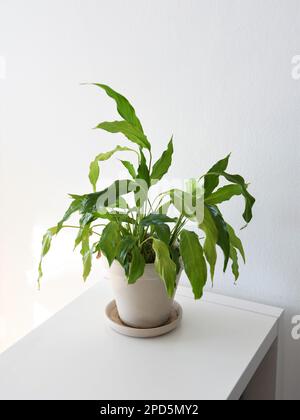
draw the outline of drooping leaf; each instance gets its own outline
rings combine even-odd
[[[176,218],[171,218],[163,214],[159,214],[155,213],[156,214],[151,214],[145,217],[141,220],[141,226],[146,227],[153,225],[158,225],[168,223],[176,223],[178,219]]]
[[[117,146],[116,148],[108,152],[99,154],[93,161],[90,166],[89,178],[91,183],[93,187],[94,192],[96,192],[96,186],[99,178],[100,172],[99,163],[101,162],[108,161],[112,156],[118,152],[132,152],[136,153],[136,151],[127,147],[125,147]]]
[[[133,179],[136,179],[137,175],[136,176],[136,171],[132,163],[128,161],[121,161],[121,162],[125,168],[126,168]]]
[[[90,274],[92,267],[92,252],[93,251],[89,250],[83,255],[83,278],[85,282]]]
[[[43,238],[42,247],[42,257],[46,256],[50,250],[53,237],[57,234],[58,230],[57,227],[55,227],[48,229],[48,230],[44,236]]]
[[[161,279],[164,281],[168,295],[171,299],[173,297],[175,292],[177,272],[177,268],[175,262],[171,259],[170,254],[169,247],[162,241],[154,238],[153,243],[153,248],[155,252],[156,256],[155,265],[156,270]]]
[[[228,265],[230,254],[230,240],[226,222],[225,222],[221,213],[217,207],[215,206],[206,206],[210,213],[217,229],[218,233],[218,238],[217,245],[223,250],[224,256],[224,273],[226,270]]]
[[[140,180],[145,181],[145,182],[147,185],[147,187],[150,187],[151,182],[150,179],[149,168],[148,168],[145,156],[142,150],[140,151],[141,157],[141,159],[140,164],[138,169],[137,178],[140,182]]]
[[[231,244],[230,249],[230,258],[232,261],[232,271],[234,275],[235,279],[235,281],[237,281],[239,277],[239,270],[238,255],[236,250]]]
[[[74,247],[74,252],[78,246],[79,246],[82,241],[83,234],[84,230],[83,226],[82,228],[80,228],[76,237]]]
[[[195,232],[191,232],[186,230],[183,230],[180,236],[180,249],[185,271],[190,281],[192,286],[195,299],[200,299],[203,295],[203,290],[206,284],[207,280],[207,267],[206,262],[204,256],[203,249],[201,245],[198,237]]]
[[[228,185],[221,188],[215,192],[213,193],[205,199],[205,203],[209,205],[215,205],[223,203],[223,202],[231,200],[232,197],[236,196],[240,196],[242,193],[242,188],[241,186],[236,184],[231,184],[233,185]]]
[[[110,222],[104,229],[102,233],[101,239],[99,243],[99,248],[103,253],[107,259],[110,267],[118,254],[121,241],[120,227],[119,227],[118,223],[114,222]]]
[[[235,248],[238,249],[243,259],[244,263],[246,263],[246,258],[245,253],[242,242],[241,241],[237,236],[232,226],[230,226],[227,222],[227,229],[229,234],[230,240],[231,245]]]
[[[169,226],[165,224],[158,224],[154,226],[154,230],[158,238],[159,239],[168,245],[170,244],[171,236],[171,230]]]
[[[151,176],[152,183],[154,184],[162,179],[167,173],[172,163],[172,157],[174,152],[173,141],[173,136],[167,148],[167,149],[162,155],[160,159],[154,164]]]
[[[69,207],[61,221],[58,223],[57,227],[57,231],[56,233],[58,234],[62,228],[64,223],[75,213],[79,211],[80,211],[82,204],[82,197],[78,196],[75,196],[74,199]]]
[[[245,200],[245,210],[243,216],[244,220],[248,223],[252,220],[253,216],[252,211],[254,205],[256,201],[254,197],[248,192],[248,186],[245,181],[244,178],[239,175],[231,175],[223,172],[222,176],[224,176],[228,181],[236,184],[240,186],[242,190],[242,195],[244,196]]]
[[[212,175],[206,175],[205,178],[205,182],[204,186],[205,190],[205,198],[209,196],[216,189],[219,184],[219,177],[216,173]],[[222,172],[226,171],[227,167],[228,167],[229,161],[231,155],[228,155],[225,159],[221,160],[214,165],[208,172],[209,174]]]
[[[119,114],[123,119],[139,129],[143,133],[143,129],[140,121],[136,115],[136,113],[133,107],[125,97],[119,93],[118,93],[105,84],[102,84],[94,83],[94,85],[102,89],[106,92],[108,96],[115,100],[115,101],[117,105],[117,109]]]
[[[58,233],[58,230],[57,225],[56,227],[50,228],[43,237],[42,245],[42,249],[41,256],[38,269],[38,284],[40,288],[40,283],[43,276],[43,271],[42,266],[43,258],[49,253],[51,246],[53,237]]]
[[[128,282],[130,284],[135,284],[139,278],[140,279],[143,276],[145,268],[146,262],[145,264],[145,260],[137,246],[134,246],[131,252],[132,258],[130,265],[129,271]]]
[[[38,282],[38,287],[40,290],[41,286],[41,280],[43,277],[43,273],[42,258],[39,263],[38,270],[38,279],[37,284]]]
[[[76,250],[76,249],[82,241],[85,234],[90,227],[91,223],[98,219],[99,217],[95,214],[88,213],[84,213],[79,221],[80,227],[78,234],[75,240],[74,250]]]
[[[126,121],[115,121],[111,122],[104,122],[100,124],[95,128],[101,129],[110,133],[115,133],[113,134],[119,133],[123,134],[127,139],[143,148],[151,150],[151,146],[145,134],[137,128],[130,123]]]
[[[243,177],[239,175],[232,175],[225,172],[224,171],[220,172],[215,171],[213,175],[205,175],[208,176],[213,176],[218,178],[223,177],[228,181],[241,187],[241,194],[244,196],[245,200],[245,210],[243,214],[244,221],[245,220],[248,224],[252,219],[253,216],[252,211],[253,207],[256,201],[254,197],[248,192],[248,186],[245,181]],[[209,197],[209,196],[206,191],[206,197],[210,198]]]
[[[83,228],[81,242],[82,243],[81,252],[83,264],[83,278],[85,282],[90,274],[92,266],[92,257],[93,253],[91,248],[90,247],[90,242],[89,240],[91,235],[90,228],[88,225]]]
[[[216,247],[218,240],[218,231],[213,219],[207,207],[205,207],[205,214],[203,222],[200,227],[205,233],[206,237],[204,245],[204,253],[207,260],[210,266],[211,279],[214,280],[215,269],[217,258],[217,254]]]

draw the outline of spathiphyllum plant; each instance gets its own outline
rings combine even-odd
[[[242,196],[245,201],[244,221],[248,224],[252,218],[252,210],[255,200],[248,191],[248,185],[241,175],[232,175],[227,172],[230,155],[218,162],[204,175],[188,182],[184,191],[174,188],[159,194],[156,198],[151,199],[150,189],[157,185],[167,173],[172,163],[173,153],[173,137],[159,159],[154,163],[150,142],[134,109],[125,97],[104,84],[94,84],[116,102],[118,112],[121,118],[119,121],[100,123],[96,128],[111,133],[121,133],[131,143],[131,147],[118,145],[109,152],[99,154],[91,163],[89,171],[89,179],[94,192],[83,195],[70,195],[72,201],[63,218],[56,226],[48,230],[43,239],[42,256],[39,268],[39,284],[42,277],[42,260],[49,251],[53,237],[58,235],[64,229],[74,229],[78,232],[75,241],[75,248],[80,247],[83,263],[83,279],[87,279],[91,271],[93,257],[105,257],[110,266],[117,260],[122,267],[129,285],[135,284],[143,275],[147,264],[153,264],[158,275],[164,283],[169,297],[174,296],[178,274],[183,267],[191,284],[195,299],[201,299],[207,280],[209,271],[213,281],[217,258],[217,248],[221,249],[224,255],[224,273],[230,264],[236,281],[239,276],[239,268],[238,253],[245,262],[245,255],[242,243],[232,226],[224,220],[219,205],[230,200],[235,196]],[[97,187],[100,175],[100,165],[117,154],[132,155],[132,159],[119,161],[128,173],[128,179],[117,180],[110,186]],[[79,219],[78,225],[72,227],[66,222],[76,213]],[[193,222],[194,228],[188,229]]]

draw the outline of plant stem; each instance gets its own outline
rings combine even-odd
[[[63,228],[78,229],[80,230],[82,228],[79,226],[73,226],[69,225],[65,225],[61,227]],[[100,237],[101,237],[101,234],[98,233],[92,230],[91,229],[92,234],[94,234]],[[98,226],[102,226],[101,225],[98,225]],[[102,225],[103,226],[104,226],[106,225]],[[95,225],[94,227],[96,227]]]
[[[62,228],[62,229],[66,228],[77,229],[81,229],[81,227],[79,226],[63,225]]]
[[[99,237],[103,236],[102,235],[92,230],[92,232],[91,230],[92,234],[94,234],[98,236]]]
[[[186,220],[184,216],[181,214],[174,228],[173,233],[171,237],[170,245],[174,245],[173,244],[178,236],[179,236],[180,232],[185,224],[186,224]]]
[[[152,163],[153,157],[151,150],[149,151],[150,155],[150,159],[149,168],[149,173],[151,174],[152,167]]]

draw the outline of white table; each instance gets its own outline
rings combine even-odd
[[[278,355],[278,327],[283,310],[213,294],[206,294],[202,302],[194,302],[190,289],[180,287],[177,298],[184,310],[182,326],[171,334],[155,339],[134,339],[118,335],[107,326],[104,316],[105,305],[113,299],[108,282],[102,281],[15,345],[0,356],[0,399],[35,399],[150,400],[223,400],[254,399],[276,399],[276,371]]]

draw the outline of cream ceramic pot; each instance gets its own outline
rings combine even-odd
[[[168,320],[171,314],[174,298],[169,298],[164,284],[156,272],[154,264],[146,265],[144,275],[133,285],[129,286],[123,268],[116,260],[110,268],[106,267],[109,279],[111,282],[116,301],[118,312],[121,319],[126,325],[136,328],[155,328],[164,325]],[[180,277],[178,274],[177,285]]]

